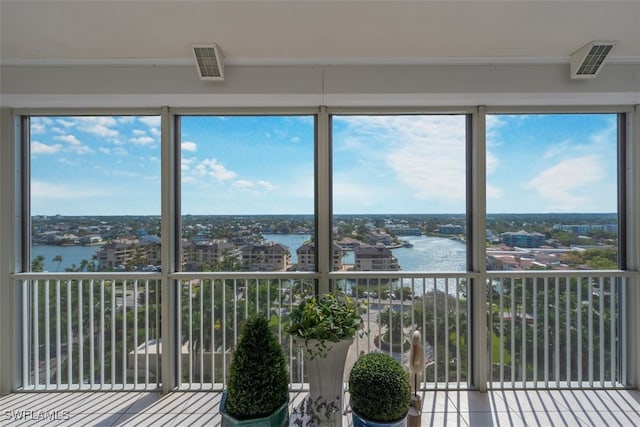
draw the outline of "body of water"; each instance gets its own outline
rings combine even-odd
[[[67,268],[71,268],[75,264],[78,268],[83,260],[91,261],[101,246],[56,246],[38,245],[32,247],[32,260],[40,255],[44,257],[44,271],[54,272],[57,271],[64,272]],[[60,263],[52,260],[59,255],[63,258]]]
[[[401,238],[414,246],[393,249],[393,253],[398,259],[402,271],[435,271],[439,272],[456,271],[466,271],[466,248],[464,243],[446,238],[426,236],[405,236]],[[45,271],[64,271],[74,265],[79,266],[83,259],[91,261],[101,246],[32,246],[32,259],[41,254],[44,258]],[[296,249],[306,241],[310,240],[312,236],[304,234],[262,234],[266,240],[283,244],[290,248],[292,263],[297,263]],[[353,252],[348,252],[343,262],[353,263]],[[63,258],[61,263],[52,260],[59,255]]]

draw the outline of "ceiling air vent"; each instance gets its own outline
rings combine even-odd
[[[582,79],[595,78],[601,69],[605,60],[611,53],[616,43],[612,41],[592,41],[574,53],[570,57],[570,75],[572,79]]]
[[[196,62],[199,78],[202,80],[215,80],[219,81],[224,80],[224,59],[220,50],[216,44],[192,44],[193,51]]]

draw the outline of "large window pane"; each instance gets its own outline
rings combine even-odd
[[[533,114],[529,115],[490,115],[487,119],[487,260],[489,270],[568,269],[616,269],[618,225],[617,200],[617,118],[615,114]]]
[[[402,115],[398,116],[332,116],[333,164],[333,206],[334,270],[359,271],[405,270],[410,271],[466,271],[465,235],[466,231],[466,160],[466,117],[461,115]]]
[[[103,270],[114,271],[157,270],[160,262],[160,116],[67,116],[63,117],[32,117],[30,123],[30,205],[32,217],[32,230],[31,267],[33,271],[82,271]]]
[[[182,268],[186,271],[262,271],[315,270],[315,252],[307,250],[313,246],[315,229],[314,212],[314,165],[315,119],[311,116],[181,116],[181,198],[182,220]]]

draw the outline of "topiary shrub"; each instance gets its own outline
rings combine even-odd
[[[359,358],[354,365],[349,375],[349,388],[352,409],[360,416],[375,422],[388,423],[400,420],[407,415],[411,402],[411,391],[408,374],[399,362],[384,353],[369,353]]]
[[[230,366],[225,406],[228,413],[238,419],[245,419],[265,417],[270,415],[288,401],[288,375],[285,358],[282,348],[270,329],[268,322],[264,317],[255,316],[248,319],[242,330],[240,339],[234,351]]]

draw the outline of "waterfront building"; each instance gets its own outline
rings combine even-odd
[[[509,246],[518,247],[532,248],[537,247],[544,245],[547,237],[543,234],[535,232],[531,233],[522,230],[517,232],[506,232],[501,234],[501,238],[502,242]]]
[[[355,265],[354,269],[357,271],[394,271],[401,270],[397,259],[393,254],[391,250],[383,246],[360,246],[355,248],[354,247]]]
[[[286,271],[290,266],[290,255],[289,248],[285,245],[273,242],[268,244],[250,244],[245,246],[240,249],[240,258],[244,269],[251,271]]]
[[[461,225],[445,224],[447,225],[439,225],[438,228],[438,232],[441,234],[463,234],[465,231],[465,227]]]
[[[192,241],[188,242],[183,242],[183,264],[186,271],[200,271],[205,265],[213,266],[224,261],[225,257],[229,256],[233,256],[237,257],[237,253],[236,248],[233,244],[224,242],[215,242]]]
[[[421,235],[422,233],[421,229],[417,227],[412,227],[405,225],[387,225],[387,230],[391,233],[397,236],[414,236]]]
[[[315,243],[311,242],[301,246],[296,250],[297,258],[297,271],[316,271],[316,250]],[[332,264],[334,272],[342,269],[342,256],[344,251],[341,247],[334,243],[332,246]]]
[[[570,231],[577,234],[586,234],[592,231],[603,231],[613,233],[617,233],[617,224],[554,224],[553,229],[556,230],[565,230]]]
[[[126,269],[128,265],[133,265],[137,266],[144,265],[158,265],[161,259],[160,244],[151,244],[141,245],[136,242],[113,242],[105,245],[97,252],[96,256],[99,270],[113,270]]]

